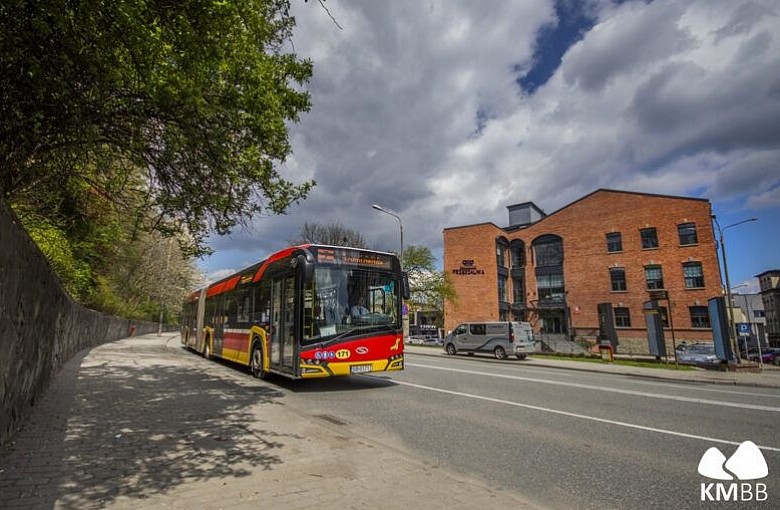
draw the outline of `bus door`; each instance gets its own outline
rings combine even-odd
[[[295,347],[295,274],[290,274],[274,278],[272,288],[272,303],[270,363],[272,367],[287,373],[294,373]]]

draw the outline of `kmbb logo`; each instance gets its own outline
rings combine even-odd
[[[707,450],[702,457],[698,466],[699,474],[714,480],[740,480],[741,482],[762,479],[768,476],[768,466],[759,448],[752,441],[746,441],[741,444],[733,455],[728,460],[718,448],[713,447]],[[762,483],[701,483],[701,501],[766,501],[768,497],[766,484]]]

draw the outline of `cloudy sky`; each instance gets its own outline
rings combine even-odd
[[[315,179],[318,184],[310,197],[281,217],[261,217],[252,228],[210,241],[216,253],[199,264],[212,278],[258,261],[296,237],[305,222],[337,222],[361,232],[373,248],[398,251],[398,221],[370,207],[376,202],[402,216],[405,244],[425,245],[441,258],[442,228],[489,221],[506,227],[508,205],[532,200],[548,214],[599,188],[709,198],[722,227],[756,216],[760,220],[725,230],[730,278],[733,287],[768,269],[780,267],[780,5],[774,0],[631,1],[589,0],[520,0],[512,1],[396,0],[390,1],[326,0],[330,16],[316,0],[291,2],[297,22],[293,51],[314,61],[314,76],[308,86],[314,108],[290,128],[294,154],[279,170],[291,180]]]

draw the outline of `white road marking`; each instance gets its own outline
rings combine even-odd
[[[560,386],[563,386],[636,396],[708,405],[773,412],[780,412],[780,407],[777,407],[712,400],[672,395],[664,395],[642,391],[613,388],[588,384],[559,381],[520,376],[500,374],[435,366],[415,363],[405,363],[409,367],[415,367],[492,377]]]
[[[780,392],[774,393],[740,391],[724,389],[727,386],[723,385],[716,387],[704,387],[700,385],[709,383],[692,380],[688,383],[683,381],[679,382],[674,381],[664,382],[660,380],[655,381],[651,380],[638,380],[635,378],[630,383],[634,384],[648,386],[656,386],[672,388],[680,388],[680,385],[685,385],[685,390],[704,392],[730,394],[756,397],[761,398],[771,398],[775,399],[780,398]],[[560,375],[562,370],[568,370],[565,366],[561,369],[551,368],[542,368],[539,366],[525,366],[521,363],[512,368],[531,368],[534,374]],[[576,376],[585,378],[602,376],[605,374],[589,371],[578,371]],[[474,363],[466,358],[450,358],[451,361],[463,361],[467,363]],[[624,377],[632,377],[629,375],[618,373],[608,374],[609,375]],[[756,391],[767,388],[756,387]],[[507,367],[506,365],[501,365],[501,369]],[[412,366],[412,363],[407,363],[408,366]],[[719,386],[712,383],[710,386]]]
[[[394,380],[396,384],[420,389],[496,403],[556,414],[576,418],[608,424],[674,436],[700,440],[710,442],[739,446],[742,442],[729,441],[710,437],[684,433],[629,423],[569,412],[538,406],[489,397],[471,394],[438,388],[412,383],[404,381]],[[780,448],[758,445],[760,449],[769,451],[780,452]]]

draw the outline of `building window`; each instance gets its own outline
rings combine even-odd
[[[520,268],[525,267],[526,263],[525,250],[525,244],[521,241],[517,240],[513,240],[510,244],[511,263],[513,268]]]
[[[624,268],[610,268],[611,290],[614,292],[626,291],[627,289],[625,270]]]
[[[691,326],[694,328],[711,328],[710,318],[708,308],[704,306],[693,306],[689,308],[690,312],[691,322]]]
[[[659,245],[658,240],[656,228],[652,227],[653,228],[646,228],[640,230],[642,249],[649,249],[658,248]]]
[[[533,245],[536,267],[559,266],[563,264],[563,244],[560,237],[553,235],[545,235],[534,241]]]
[[[666,307],[659,307],[658,309],[661,319],[662,326],[665,328],[669,328],[670,327],[669,323],[669,319],[668,312]]]
[[[647,286],[647,290],[651,290],[664,289],[663,275],[661,266],[645,266],[645,274]]]
[[[537,275],[538,296],[540,302],[563,302],[565,297],[565,291],[562,272],[557,274]]]
[[[696,227],[694,223],[685,223],[678,225],[678,233],[679,241],[680,245],[693,245],[698,244],[697,234]]]
[[[515,278],[512,280],[513,288],[513,303],[525,303],[525,291],[524,280],[519,278]]]
[[[704,288],[704,280],[702,266],[700,262],[683,263],[684,278],[685,282],[685,288],[689,289],[698,288]]]
[[[610,253],[618,252],[622,252],[622,236],[620,232],[615,232],[606,234],[607,250]]]
[[[498,277],[498,298],[499,302],[508,302],[507,289],[507,282],[508,280],[506,276],[500,275]]]
[[[765,312],[764,310],[753,310],[753,314],[754,318],[764,318],[766,317]]]
[[[615,323],[616,327],[629,328],[631,327],[630,313],[629,308],[625,307],[614,307],[614,313]]]
[[[507,248],[507,244],[501,239],[496,242],[496,259],[498,267],[502,267],[507,268],[506,254]]]

